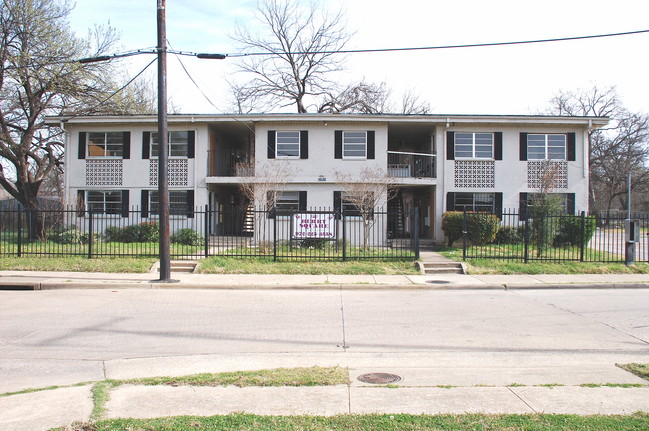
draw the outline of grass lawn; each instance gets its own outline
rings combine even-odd
[[[629,267],[621,263],[590,262],[568,261],[559,262],[551,261],[529,261],[529,263],[524,263],[517,261],[502,259],[467,259],[466,262],[469,274],[639,274],[644,274],[649,273],[649,264],[643,262],[639,262]],[[455,247],[440,247],[437,251],[443,255],[457,261],[462,261],[462,249]]]
[[[251,258],[234,258],[215,256],[200,261],[199,272],[206,274],[326,274],[415,274],[419,273],[413,261],[393,260],[354,260],[345,262],[335,261],[310,260],[304,261],[285,261],[273,262],[272,258],[263,257]]]
[[[628,364],[616,364],[617,366],[638,376],[644,379],[649,380],[649,364],[630,363]]]
[[[33,257],[0,257],[0,270],[29,271],[56,271],[89,272],[126,273],[147,273],[157,258],[95,258],[89,259],[82,257]]]
[[[626,416],[590,416],[538,414],[534,415],[487,415],[473,414],[451,415],[414,415],[402,414],[340,415],[328,417],[318,416],[262,416],[247,414],[235,414],[206,417],[185,416],[154,419],[122,419],[100,420],[93,424],[81,425],[72,429],[80,431],[117,431],[130,430],[153,431],[184,431],[194,429],[232,431],[236,430],[275,431],[296,431],[301,430],[320,431],[343,430],[409,431],[440,430],[482,430],[532,431],[587,430],[591,431],[606,430],[638,430],[649,429],[649,414],[637,413]]]

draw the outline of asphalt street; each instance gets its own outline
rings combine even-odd
[[[145,289],[0,291],[0,392],[138,374],[177,373],[286,366],[371,364],[377,371],[408,367],[415,376],[417,368],[436,368],[445,372],[426,376],[438,385],[453,380],[468,384],[485,384],[496,378],[510,384],[518,373],[529,373],[530,367],[585,369],[618,362],[649,362],[649,289],[545,290],[490,291],[480,290],[221,290]],[[497,376],[484,376],[488,367],[510,370]],[[471,367],[479,367],[483,371],[471,381]]]

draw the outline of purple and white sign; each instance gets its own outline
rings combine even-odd
[[[309,238],[316,239],[335,239],[335,221],[334,214],[328,213],[298,213],[292,215],[293,233],[293,239],[305,239]]]

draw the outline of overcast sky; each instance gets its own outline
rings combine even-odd
[[[430,103],[433,114],[530,114],[544,108],[550,98],[560,90],[573,90],[581,88],[616,86],[621,100],[630,110],[647,112],[649,99],[649,33],[600,39],[517,46],[347,55],[344,60],[348,70],[339,78],[345,82],[363,79],[374,82],[385,81],[397,96],[410,87]],[[649,0],[548,0],[540,1],[518,0],[399,0],[321,0],[322,7],[333,10],[344,9],[348,30],[356,33],[347,48],[365,49],[447,45],[554,38],[622,32],[649,29]],[[257,0],[167,0],[167,38],[174,49],[197,52],[236,53],[240,48],[229,38],[236,24],[244,26],[252,23]],[[156,0],[77,0],[71,19],[72,29],[83,36],[91,25],[108,22],[120,32],[124,50],[156,46]],[[228,111],[228,88],[225,81],[235,75],[234,60],[203,60],[187,57],[181,58],[191,74],[216,107],[210,105],[180,67],[177,60],[170,55],[168,84],[172,103],[185,113],[222,113]],[[141,55],[122,62],[132,76],[151,60],[153,56]],[[151,66],[150,77],[155,78],[155,67]],[[293,108],[285,108],[282,112],[294,112]]]

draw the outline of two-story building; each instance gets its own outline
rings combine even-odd
[[[596,117],[441,115],[290,114],[242,115],[169,115],[169,168],[170,214],[174,217],[191,217],[195,207],[219,208],[250,205],[239,185],[246,183],[272,181],[274,172],[289,172],[277,197],[277,206],[287,209],[327,208],[339,210],[345,203],[344,191],[337,180],[342,176],[357,178],[366,167],[382,172],[390,178],[396,189],[390,200],[378,205],[398,210],[409,207],[418,208],[420,237],[442,242],[441,218],[444,211],[465,209],[498,213],[505,209],[517,209],[534,193],[538,192],[544,171],[550,162],[558,177],[554,191],[562,196],[565,209],[569,214],[588,209],[588,132],[607,123],[609,119]],[[48,124],[61,126],[65,131],[65,190],[67,204],[89,208],[94,212],[117,217],[135,208],[146,218],[156,218],[158,202],[158,161],[157,116],[130,116],[49,117]],[[211,234],[235,234],[224,227],[232,225],[220,215],[210,225]]]

